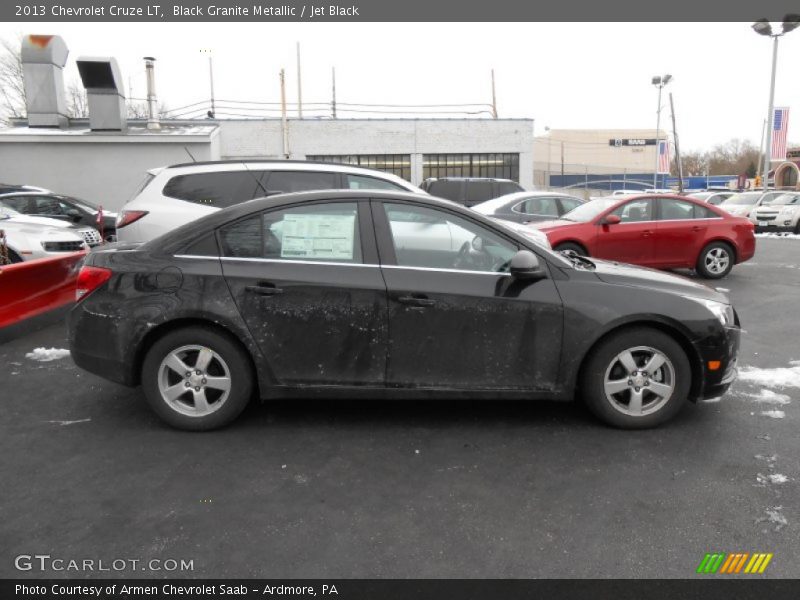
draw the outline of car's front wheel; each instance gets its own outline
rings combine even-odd
[[[243,348],[229,337],[213,329],[199,326],[194,326],[170,332],[156,341],[146,354],[142,368],[142,386],[149,405],[164,421],[176,428],[197,431],[219,428],[233,421],[247,405],[253,389],[253,376],[249,358]]]
[[[685,351],[673,338],[659,330],[648,328],[635,328],[613,334],[599,344],[588,359],[583,371],[580,386],[583,399],[594,414],[609,424],[626,429],[642,429],[660,425],[674,416],[685,403],[691,386],[691,367]]]
[[[735,259],[733,250],[729,244],[722,242],[714,242],[709,244],[701,251],[696,267],[697,272],[705,278],[712,279],[718,279],[727,275],[733,267]]]
[[[554,249],[556,251],[572,251],[581,256],[589,256],[588,251],[582,246],[576,243],[570,242],[566,242],[556,246]]]

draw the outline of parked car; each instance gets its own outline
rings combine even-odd
[[[531,192],[518,192],[502,196],[476,205],[471,208],[485,215],[524,224],[530,222],[556,219],[584,203],[582,199],[562,193],[539,191]]]
[[[523,187],[516,182],[508,179],[452,177],[444,178],[430,178],[425,180],[420,187],[428,193],[434,196],[450,200],[466,206],[471,207],[488,200],[512,193],[524,191]]]
[[[102,241],[99,232],[92,227],[77,225],[60,219],[45,217],[34,216],[23,214],[6,204],[4,198],[0,197],[0,217],[4,216],[10,218],[12,222],[43,226],[52,228],[68,230],[78,235],[90,248],[99,245]]]
[[[750,219],[757,231],[789,231],[800,235],[800,192],[784,192],[766,204],[761,205],[751,212]]]
[[[785,192],[779,191],[754,191],[750,192],[742,192],[734,194],[717,206],[722,209],[735,216],[749,218],[752,211],[763,204],[767,204]]]
[[[23,191],[0,193],[0,201],[23,214],[62,220],[66,222],[88,226],[99,230],[101,225],[98,221],[98,215],[100,207],[90,202],[67,196],[50,193]],[[102,227],[103,237],[108,241],[113,241],[115,237],[117,213],[103,210],[103,220]]]
[[[8,259],[11,264],[37,259],[58,256],[65,253],[85,251],[87,247],[83,239],[73,230],[17,220],[8,212],[0,209],[0,229],[5,233]]]
[[[716,207],[693,199],[679,196],[659,195],[594,200],[580,206],[557,221],[531,224],[546,233],[553,248],[558,251],[570,250],[580,255],[596,257],[656,268],[693,268],[703,277],[715,279],[726,276],[735,264],[749,260],[755,252],[754,226],[746,219],[735,217]]]
[[[240,204],[204,217],[146,244],[115,244],[89,253],[77,280],[77,303],[68,317],[70,354],[79,367],[125,385],[140,385],[151,408],[169,425],[188,430],[213,429],[233,421],[253,395],[270,398],[302,395],[379,398],[475,397],[572,400],[577,392],[595,414],[609,423],[624,428],[652,427],[668,420],[689,400],[721,396],[733,380],[740,333],[739,319],[724,293],[676,275],[553,252],[514,232],[515,224],[504,225],[459,205],[421,194],[352,190],[285,194]],[[472,239],[462,246],[450,243],[453,229],[468,231]],[[444,222],[448,228],[409,227]]]
[[[702,192],[694,192],[686,194],[686,196],[692,198],[717,206],[735,194],[731,191],[704,191]]]
[[[277,160],[273,161],[225,161],[182,164],[150,170],[140,189],[119,214],[116,223],[118,240],[125,242],[147,241],[201,217],[227,207],[260,197],[289,192],[329,189],[377,189],[420,192],[419,188],[393,174],[359,167],[322,162]]]

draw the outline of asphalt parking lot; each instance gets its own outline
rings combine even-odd
[[[66,559],[193,559],[194,570],[178,575],[200,577],[512,577],[691,577],[706,552],[774,552],[766,577],[800,577],[800,417],[800,352],[796,305],[800,294],[800,239],[759,239],[756,256],[717,285],[729,289],[745,330],[739,362],[743,375],[722,401],[689,405],[675,420],[658,430],[626,433],[603,426],[578,405],[512,402],[403,402],[291,401],[251,406],[239,420],[225,430],[197,435],[169,429],[147,409],[138,390],[120,387],[77,369],[68,357],[42,363],[25,356],[37,347],[66,348],[63,326],[52,326],[0,346],[2,414],[0,432],[2,499],[0,506],[0,577],[76,576],[62,572],[18,572],[13,557],[22,554],[46,554]],[[166,573],[127,571],[97,575],[162,576]]]

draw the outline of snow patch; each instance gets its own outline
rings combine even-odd
[[[796,387],[800,388],[800,361],[792,361],[789,367],[768,368],[764,369],[747,366],[740,367],[738,376],[739,380],[756,383],[769,387]]]
[[[779,484],[786,483],[789,479],[788,477],[782,474],[777,473],[773,474],[769,474],[768,477],[771,483],[775,484]]]
[[[784,232],[766,232],[762,233],[756,233],[754,237],[761,238],[769,238],[792,239],[800,239],[800,235],[792,233]]]
[[[786,405],[791,403],[791,399],[788,395],[776,393],[768,389],[763,389],[757,394],[745,394],[754,399],[755,402],[782,405]]]
[[[778,410],[772,410],[768,411],[763,411],[760,415],[776,419],[783,419],[785,416],[785,412]]]
[[[46,362],[64,358],[70,355],[70,351],[66,349],[58,349],[53,347],[49,348],[40,347],[33,350],[33,351],[26,354],[25,357],[31,360],[42,362]]]
[[[73,420],[51,420],[47,422],[49,423],[58,424],[62,426],[66,426],[76,424],[90,422],[92,418],[85,418],[87,419]]]
[[[775,525],[775,531],[778,531],[788,524],[788,521],[782,513],[782,506],[776,506],[764,510],[765,515],[767,516],[756,519],[756,523],[764,523],[764,522]]]

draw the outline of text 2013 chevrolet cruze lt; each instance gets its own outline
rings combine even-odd
[[[76,364],[109,380],[141,386],[150,405],[169,425],[199,431],[228,424],[254,396],[266,399],[290,395],[427,398],[440,396],[570,400],[578,396],[604,421],[623,428],[653,427],[674,416],[687,401],[722,395],[733,380],[740,332],[738,319],[725,294],[676,275],[550,251],[523,232],[446,201],[408,193],[345,190],[289,194],[254,200],[210,215],[140,246],[110,248],[89,254],[78,281],[78,301],[69,318],[70,347]]]

